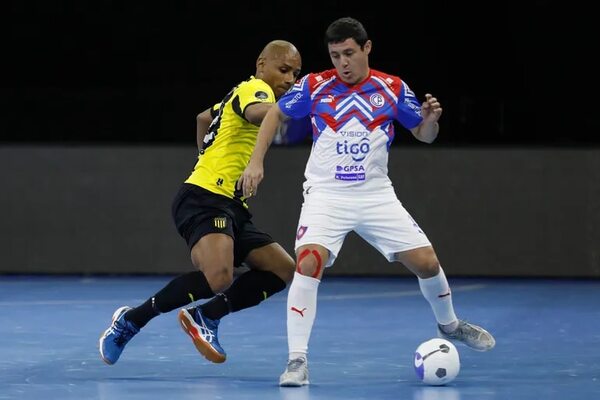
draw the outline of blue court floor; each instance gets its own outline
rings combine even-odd
[[[456,311],[460,317],[484,326],[496,336],[497,346],[492,352],[481,353],[459,346],[462,367],[459,376],[446,387],[428,387],[417,380],[413,367],[413,354],[418,344],[436,335],[433,313],[421,295],[415,278],[325,278],[320,288],[317,317],[310,343],[309,362],[312,385],[302,388],[279,388],[278,378],[288,360],[285,322],[286,290],[258,306],[223,318],[220,329],[220,342],[229,354],[225,364],[211,364],[199,355],[177,323],[176,312],[160,316],[151,322],[131,341],[117,364],[109,367],[99,359],[97,345],[99,336],[108,325],[113,311],[121,305],[137,305],[163,286],[171,277],[64,277],[0,276],[0,399],[148,399],[323,400],[379,399],[432,400],[600,399],[600,281],[521,279],[450,279]]]

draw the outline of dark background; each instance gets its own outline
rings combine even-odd
[[[396,2],[370,1],[359,7],[344,1],[263,2],[170,1],[110,2],[12,1],[3,5],[0,116],[0,143],[36,142],[53,144],[168,143],[194,143],[195,115],[218,100],[236,83],[254,73],[256,57],[266,42],[278,38],[293,41],[303,54],[303,73],[331,68],[322,37],[327,24],[340,16],[353,16],[362,21],[374,42],[370,67],[401,76],[421,98],[429,91],[439,98],[444,108],[443,131],[436,145],[599,146],[600,140],[596,101],[598,37],[594,12],[574,2],[533,1],[529,2],[448,2],[434,1]],[[408,135],[398,134],[395,144],[421,145]]]

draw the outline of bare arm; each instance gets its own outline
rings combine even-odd
[[[261,126],[260,125],[268,111],[273,105],[273,103],[257,103],[247,106],[244,112],[244,115],[247,121],[257,126]]]
[[[260,126],[257,136],[257,141],[253,152],[247,167],[238,181],[237,188],[243,190],[244,197],[249,197],[256,194],[258,186],[264,177],[264,158],[269,147],[276,133],[278,126],[287,118],[280,110],[279,106],[275,105],[267,112]]]
[[[211,115],[211,109],[209,108],[197,115],[196,120],[196,127],[197,141],[198,151],[201,152],[203,148],[203,144],[204,138],[213,119]]]
[[[423,142],[431,143],[436,139],[439,132],[439,126],[438,121],[442,113],[441,105],[437,100],[437,99],[430,94],[426,94],[426,99],[421,108],[421,112],[423,119],[421,123],[416,127],[410,130],[414,137]]]

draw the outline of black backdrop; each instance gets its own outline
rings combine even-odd
[[[303,54],[303,73],[331,68],[322,37],[328,23],[341,16],[354,16],[363,22],[374,43],[370,66],[402,77],[420,97],[430,91],[444,103],[443,132],[436,143],[443,145],[597,146],[600,142],[595,98],[598,38],[592,11],[574,2],[536,1],[525,2],[369,1],[359,8],[344,1],[275,2],[145,1],[132,2],[88,1],[71,2],[22,0],[3,5],[0,116],[0,142],[89,143],[194,143],[195,115],[221,98],[233,84],[253,73],[256,57],[264,44],[276,37],[294,42]],[[419,145],[407,135],[398,135],[395,144]]]

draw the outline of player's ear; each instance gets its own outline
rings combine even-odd
[[[257,70],[263,67],[264,67],[266,59],[263,57],[259,57],[256,62],[256,66]]]
[[[363,48],[363,50],[368,56],[372,48],[372,44],[371,40],[367,40],[364,45]]]

